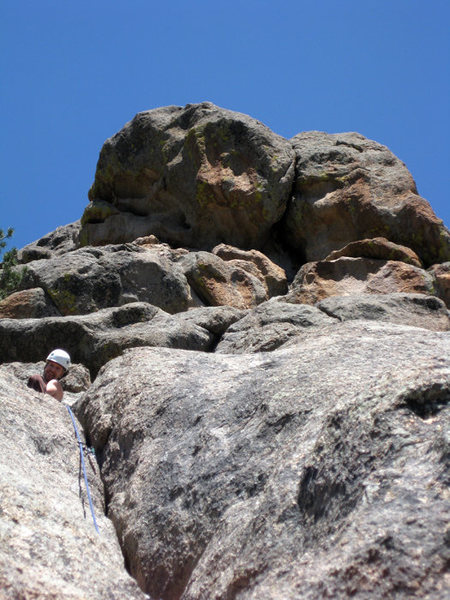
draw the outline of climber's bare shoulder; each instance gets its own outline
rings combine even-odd
[[[60,383],[57,379],[51,379],[47,384],[46,388],[46,392],[59,401],[61,401],[63,397],[63,391],[62,387]]]

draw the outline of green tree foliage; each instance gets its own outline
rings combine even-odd
[[[5,241],[13,236],[14,230],[13,228],[9,227],[6,233],[1,228],[0,231],[0,257],[2,251],[6,246],[7,242]]]
[[[3,254],[2,262],[0,265],[0,301],[15,291],[19,286],[26,268],[20,270],[14,267],[18,265],[17,254],[17,249],[14,247],[4,253],[3,252],[7,244],[7,240],[11,238],[14,232],[14,228],[9,227],[6,232],[2,229],[0,229],[0,259]]]

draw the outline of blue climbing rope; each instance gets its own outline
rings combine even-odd
[[[75,421],[73,414],[70,407],[67,404],[66,407],[70,415],[79,446],[81,463],[87,492],[88,499],[95,529],[99,534],[99,529],[97,525],[92,501],[90,493],[88,481],[86,473],[83,451],[83,443],[81,440]]]

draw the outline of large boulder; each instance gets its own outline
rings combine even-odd
[[[140,301],[150,303],[172,313],[186,310],[192,302],[189,285],[181,269],[172,258],[166,248],[156,246],[149,248],[134,244],[108,245],[101,248],[87,247],[62,255],[43,260],[37,260],[29,263],[21,283],[22,288],[39,287],[44,289],[62,315],[86,314],[103,308],[117,306],[130,302]]]
[[[86,455],[85,462],[94,511],[99,533],[95,530],[79,462],[79,449],[70,416],[65,407],[50,396],[37,393],[29,389],[15,377],[9,364],[0,367],[0,419],[2,431],[0,438],[0,495],[1,499],[0,522],[0,597],[5,600],[30,599],[56,599],[79,600],[86,598],[97,600],[144,600],[145,596],[125,569],[123,558],[112,523],[105,515],[104,494],[98,466],[92,455]],[[82,430],[79,422],[77,426],[81,436]]]
[[[100,154],[94,182],[89,193],[90,204],[83,213],[80,240],[82,244],[101,244],[131,241],[138,237],[153,234],[175,245],[210,249],[221,241],[245,248],[259,247],[266,240],[273,225],[281,219],[289,198],[294,171],[294,154],[290,142],[274,133],[258,121],[242,114],[220,108],[208,102],[183,107],[169,106],[140,113],[119,132],[105,142]]]
[[[249,250],[244,250],[225,244],[221,244],[212,249],[212,253],[218,256],[223,260],[240,267],[253,273],[255,268],[257,276],[262,282],[266,290],[267,299],[276,296],[286,294],[288,289],[286,273],[283,268],[276,264],[261,252],[255,249]]]
[[[200,301],[209,306],[217,306],[226,305],[241,309],[251,308],[268,299],[267,291],[262,274],[254,263],[246,261],[225,261],[214,254],[204,251],[190,253],[184,257],[181,263],[185,276],[191,287]]]
[[[313,304],[330,296],[354,295],[369,293],[378,294],[401,293],[418,293],[431,294],[435,293],[434,279],[431,273],[422,269],[401,261],[396,261],[348,257],[344,256],[335,260],[326,260],[307,263],[301,267],[290,287],[285,299],[290,302]]]
[[[12,293],[0,302],[0,318],[38,318],[50,316],[60,316],[61,314],[52,301],[42,288],[38,287]]]
[[[166,599],[226,598],[283,600],[349,597],[360,594],[366,599],[425,597],[443,600],[448,592],[443,579],[447,557],[449,507],[445,463],[448,452],[448,420],[450,339],[447,334],[389,324],[355,321],[308,329],[308,335],[288,347],[271,352],[236,356],[150,348],[131,350],[106,365],[82,401],[79,414],[100,458],[108,502],[108,513],[115,525],[131,573],[152,597]]]
[[[285,229],[287,238],[291,246],[304,253],[306,262],[324,259],[329,253],[353,241],[380,236],[413,249],[427,266],[450,260],[450,233],[436,216],[427,201],[419,196],[413,179],[406,166],[385,147],[357,133],[330,134],[315,131],[300,133],[291,139],[296,155],[296,174],[293,198],[285,217]]]
[[[211,253],[206,251],[192,252],[186,254],[180,258],[180,264],[195,295],[202,303],[211,306],[227,305],[240,309],[252,308],[274,296],[286,293],[288,288],[286,273],[282,268],[274,263],[260,251],[254,250],[245,251],[226,244],[221,244],[212,249]]]

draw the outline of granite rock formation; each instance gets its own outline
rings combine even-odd
[[[103,145],[87,206],[80,220],[61,227],[19,251],[20,287],[0,303],[0,413],[1,423],[0,587],[4,598],[148,598],[155,600],[252,600],[419,598],[444,599],[448,590],[449,524],[450,274],[450,233],[418,192],[408,168],[385,147],[356,133],[304,132],[287,141],[250,117],[205,103],[141,112]],[[75,364],[62,380],[65,401],[77,416],[82,437],[96,452],[86,454],[100,536],[96,534],[80,482],[78,447],[65,406],[26,387],[28,376],[43,371],[45,357],[55,346],[68,350]]]
[[[284,239],[289,247],[301,253],[306,261],[320,260],[351,242],[366,238],[382,237],[411,248],[420,256],[426,266],[450,260],[450,235],[426,201],[418,195],[414,180],[404,164],[385,147],[356,133],[332,134],[305,131],[288,141],[275,134],[254,119],[216,107],[209,102],[185,107],[168,107],[140,113],[117,134],[105,142],[100,155],[94,183],[89,194],[91,202],[83,214],[80,238],[83,244],[99,244],[131,241],[140,236],[152,234],[174,245],[209,250],[218,243],[226,243],[246,249],[262,249],[272,237]]]
[[[447,494],[448,411],[443,410],[450,397],[450,369],[443,359],[450,352],[449,336],[403,326],[355,321],[313,329],[285,349],[245,356],[151,349],[131,350],[107,364],[83,399],[80,415],[99,456],[108,499],[108,515],[113,520],[133,576],[153,598],[290,598],[349,597],[359,592],[367,597],[409,598],[416,593],[444,599],[443,579],[446,558]]]

